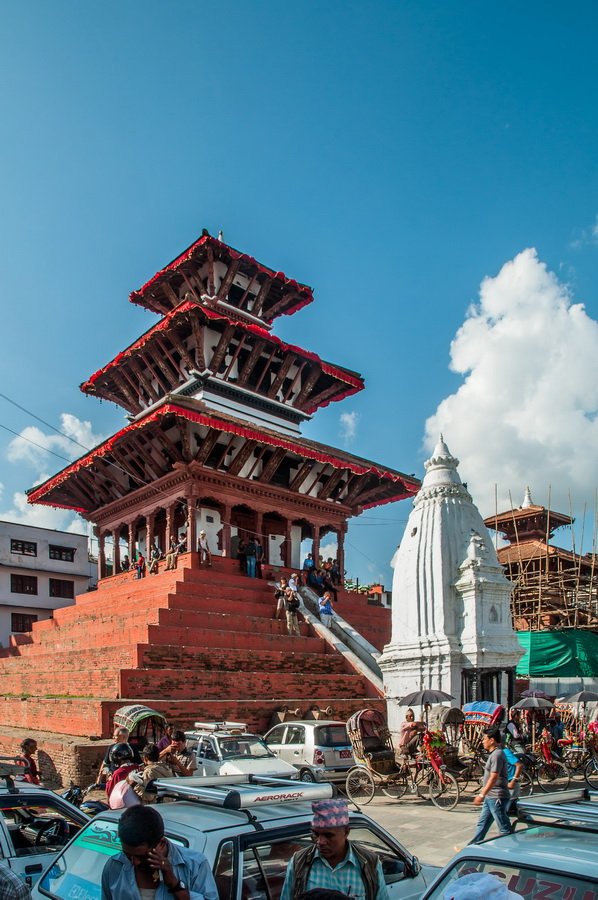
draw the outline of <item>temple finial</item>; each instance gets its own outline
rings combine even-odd
[[[525,490],[524,497],[521,507],[523,509],[529,508],[534,505],[532,500],[531,493],[529,486],[526,486]]]

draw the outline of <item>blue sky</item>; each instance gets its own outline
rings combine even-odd
[[[535,501],[573,507],[591,533],[596,487],[598,308],[598,91],[595,67],[598,13],[595,3],[354,2],[119,2],[33,2],[4,5],[0,41],[1,107],[0,173],[0,286],[4,315],[1,392],[54,425],[66,428],[83,443],[113,433],[123,421],[119,409],[81,395],[77,385],[155,322],[155,316],[128,303],[128,294],[196,238],[204,226],[265,263],[315,287],[316,303],[275,326],[277,334],[365,375],[366,391],[317,414],[306,434],[418,476],[437,431],[441,429],[484,513],[493,512],[495,483],[500,505],[519,502],[529,481]],[[390,580],[389,563],[411,508],[406,502],[369,511],[349,529],[348,570],[353,577]],[[25,510],[20,492],[64,463],[0,430],[0,517],[48,522],[48,510]],[[0,397],[0,423],[70,458],[79,451]],[[56,527],[69,527],[70,517],[56,516]]]

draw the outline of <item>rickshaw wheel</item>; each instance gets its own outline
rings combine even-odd
[[[571,778],[570,773],[564,764],[557,761],[551,761],[550,763],[544,762],[538,768],[536,774],[536,779],[540,788],[544,792],[552,792],[560,790],[566,790],[569,786]]]
[[[592,789],[597,790],[598,788],[598,760],[596,757],[592,757],[586,764],[584,772],[584,777],[587,783]]]
[[[430,781],[429,790],[429,797],[437,808],[448,811],[454,809],[459,801],[460,793],[459,787],[455,778],[451,773],[444,771],[441,775],[435,771]]]
[[[357,805],[365,805],[371,801],[375,793],[375,785],[374,778],[368,770],[359,766],[357,766],[349,770],[346,780],[346,792],[348,797]]]
[[[393,777],[382,785],[382,792],[389,798],[398,800],[402,798],[407,791],[407,779],[405,775],[398,775]]]

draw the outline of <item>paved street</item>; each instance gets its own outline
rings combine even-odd
[[[422,863],[443,865],[450,860],[455,853],[468,843],[472,836],[479,810],[472,805],[473,793],[465,792],[456,808],[452,811],[448,812],[437,809],[431,802],[410,798],[394,801],[377,795],[369,804],[362,808],[365,813],[378,822],[388,831],[401,841],[408,850],[416,855]],[[494,826],[489,836],[496,833]]]

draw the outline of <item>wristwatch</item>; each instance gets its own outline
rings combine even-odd
[[[172,894],[187,890],[187,885],[183,881],[179,879],[179,880],[174,886],[169,888],[169,889]]]

